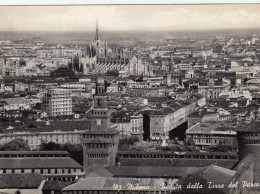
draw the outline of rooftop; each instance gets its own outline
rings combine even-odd
[[[247,124],[243,124],[237,128],[237,131],[240,132],[258,132],[259,134],[260,130],[260,121],[254,121],[254,122]]]
[[[19,131],[38,132],[42,132],[59,131],[57,130],[65,131],[84,130],[89,129],[90,125],[90,123],[89,122],[84,120],[85,121],[68,120],[62,121],[64,120],[56,121],[49,121],[49,125],[47,125],[45,121],[33,121],[29,120],[21,123],[10,122],[12,123],[5,122],[7,123],[2,123],[2,126],[1,126],[3,133],[10,133]],[[14,129],[12,130],[4,130],[10,126],[14,127]]]
[[[25,158],[0,158],[0,168],[3,169],[33,169],[52,168],[81,168],[83,167],[71,158],[67,157],[58,157],[60,158],[54,157],[49,157],[39,158],[31,157],[27,157]]]
[[[203,188],[199,189],[200,193],[226,193],[225,189],[231,180],[235,173],[235,171],[214,165],[210,165],[210,166],[205,168],[189,177],[183,177],[185,178],[179,180],[178,183],[183,186],[183,187],[185,191],[188,185],[188,184],[192,184],[199,183]],[[209,188],[208,183],[208,182],[212,182],[214,184],[218,184],[218,185],[222,184],[226,185],[224,189],[213,188]],[[187,189],[187,193],[188,191],[190,189]]]
[[[231,124],[220,122],[211,122],[209,123],[199,123],[190,127],[190,128],[186,130],[186,134],[194,133],[215,134],[236,135],[235,126],[234,126]]]
[[[179,178],[181,177],[190,175],[202,169],[201,167],[179,167],[159,166],[119,166],[121,167],[116,166],[112,166],[106,168],[109,172],[113,174],[113,177],[131,177],[150,178]]]
[[[43,180],[44,180],[42,176],[38,174],[0,174],[0,189],[12,189],[16,188],[23,189],[34,189],[38,188]]]

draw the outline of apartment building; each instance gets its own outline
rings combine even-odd
[[[72,95],[70,90],[57,88],[55,89],[49,89],[44,98],[43,99],[43,103],[42,110],[48,114],[49,116],[68,115],[72,115]]]

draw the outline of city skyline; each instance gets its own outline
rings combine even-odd
[[[251,5],[247,4],[238,4],[234,5],[102,5],[80,6],[4,6],[0,7],[1,23],[0,31],[94,31],[97,19],[99,22],[101,31],[134,31],[138,30],[143,31],[157,31],[194,30],[213,29],[211,30],[226,29],[249,28],[257,28],[260,24],[260,14],[258,11],[260,7],[258,4]]]

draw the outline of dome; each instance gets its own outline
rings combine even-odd
[[[98,77],[97,80],[97,84],[105,84],[105,80],[101,77]]]

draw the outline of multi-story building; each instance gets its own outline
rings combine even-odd
[[[49,89],[44,98],[43,97],[43,101],[42,110],[48,114],[49,116],[68,115],[72,115],[72,100],[71,93],[69,90],[65,89],[61,89],[55,88],[57,89]]]
[[[211,78],[208,82],[204,83],[199,83],[198,86],[198,93],[203,94],[206,98],[211,99],[215,99],[219,97],[221,92],[226,91],[228,91],[230,88],[230,84],[228,83],[223,82],[219,83],[214,83],[214,80],[212,79]]]
[[[115,114],[112,119],[112,123],[115,123],[116,127],[116,131],[117,129],[120,133],[120,137],[131,136],[137,136],[140,141],[144,140],[143,139],[143,132],[144,134],[143,127],[143,116],[142,114],[138,112],[133,113],[123,112],[125,111],[120,111]]]
[[[170,101],[165,104],[165,107],[161,109],[154,110],[148,111],[144,111],[144,139],[161,140],[165,139],[169,139],[169,132],[187,121],[187,116],[195,110],[197,103],[198,105],[198,100],[191,99],[188,101]],[[181,136],[185,136],[184,133],[178,137],[181,138]]]
[[[132,136],[136,136],[140,139],[138,140],[143,140],[143,132],[144,134],[143,127],[143,115],[140,113],[133,113],[130,115],[131,129],[131,134]]]
[[[41,144],[44,143],[54,142],[60,144],[64,144],[68,143],[73,144],[80,144],[81,142],[81,134],[85,131],[81,130],[69,131],[64,131],[58,130],[60,131],[42,132],[16,132],[4,134],[0,134],[0,145],[2,145],[11,141],[17,138],[21,138],[27,142],[31,149],[38,149]]]
[[[192,140],[198,150],[206,150],[213,146],[222,145],[234,146],[234,148],[237,148],[237,132],[235,131],[235,127],[230,125],[221,125],[221,122],[213,122],[209,123],[198,123],[194,125],[186,130],[186,139],[187,141]]]
[[[161,111],[155,111],[150,113],[149,118],[150,116],[150,133],[149,135],[150,139],[155,140],[165,140],[169,139],[169,131],[171,130],[170,123],[170,113],[174,112],[170,109],[165,109]]]

